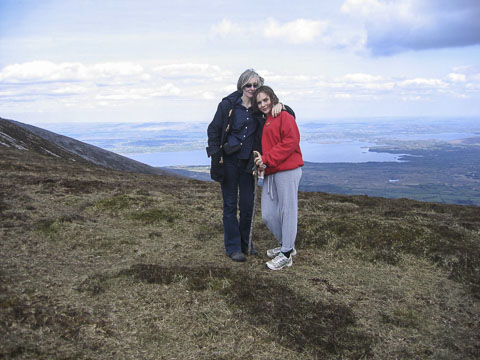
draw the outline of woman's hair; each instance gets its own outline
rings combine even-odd
[[[256,89],[256,90],[253,96],[252,106],[253,106],[254,111],[261,111],[258,107],[257,100],[256,100],[258,95],[263,92],[264,93],[269,97],[272,103],[272,105],[275,105],[279,103],[279,99],[278,98],[271,87],[264,85],[263,85]]]
[[[263,78],[259,76],[259,74],[252,69],[246,69],[240,76],[237,83],[237,90],[241,92],[243,88],[248,82],[252,77],[254,77],[258,78],[258,86],[262,86],[264,84],[264,80]]]

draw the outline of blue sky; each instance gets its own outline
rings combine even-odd
[[[319,0],[289,2],[267,1],[123,0],[0,0],[0,116],[28,123],[91,121],[123,121],[146,122],[176,121],[203,122],[210,121],[221,98],[234,90],[239,73],[248,68],[255,68],[277,92],[281,100],[294,108],[300,120],[392,116],[480,116],[480,0]]]

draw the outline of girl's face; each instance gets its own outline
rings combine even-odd
[[[242,89],[243,91],[243,95],[251,99],[252,98],[255,91],[258,88],[259,84],[259,80],[256,76],[252,76],[248,81],[243,87]]]
[[[269,96],[264,92],[260,92],[257,96],[256,101],[257,101],[257,105],[261,112],[268,116],[271,114],[273,105],[271,100]]]

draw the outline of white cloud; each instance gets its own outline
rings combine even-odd
[[[379,13],[384,12],[388,5],[377,0],[346,0],[342,6],[341,11],[348,13],[354,13],[358,16],[359,15],[364,17]]]
[[[143,74],[144,70],[142,66],[138,64],[127,62],[119,62],[115,63],[104,63],[96,64],[90,67],[87,67],[87,71],[89,72],[89,75],[97,76],[105,78],[114,77],[121,77],[138,76]]]
[[[222,19],[221,23],[215,24],[211,27],[211,35],[216,36],[218,36],[222,38],[227,38],[233,35],[239,34],[243,32],[245,30],[239,25],[234,23],[227,19]]]
[[[327,28],[328,24],[326,21],[318,21],[306,19],[299,19],[282,24],[272,18],[268,18],[263,28],[263,33],[266,38],[276,38],[285,39],[289,42],[294,44],[311,43],[324,33]]]
[[[337,98],[346,97],[341,94],[349,93],[350,97],[363,97],[361,98],[369,97],[371,98],[381,96],[386,96],[392,93],[396,85],[395,81],[390,79],[386,79],[382,76],[363,73],[350,73],[334,79],[322,85],[335,92]]]
[[[89,88],[85,86],[71,85],[65,85],[67,86],[62,86],[52,90],[51,93],[54,94],[63,95],[67,95],[84,94],[89,92],[90,90]]]
[[[120,108],[125,106],[154,108],[160,104],[182,101],[186,104],[212,104],[212,110],[221,98],[235,89],[236,76],[222,67],[213,64],[181,63],[140,65],[135,63],[100,63],[96,64],[37,62],[10,65],[0,70],[0,104],[8,104],[9,108],[23,108],[54,109],[64,106],[73,109],[94,108],[99,105],[105,108]],[[458,67],[441,77],[406,77],[394,78],[372,73],[349,73],[339,76],[332,77],[299,73],[284,74],[265,69],[259,70],[260,74],[264,75],[283,101],[293,105],[297,102],[307,102],[314,103],[331,100],[338,102],[346,101],[376,102],[387,99],[394,101],[401,99],[409,100],[430,99],[441,96],[453,99],[464,99],[477,96],[480,89],[480,67]]]
[[[173,64],[165,65],[154,67],[153,71],[163,77],[172,78],[183,78],[187,79],[196,78],[201,78],[216,79],[221,80],[226,77],[230,77],[232,75],[230,71],[223,70],[218,66],[207,64],[183,63],[185,64]]]
[[[466,80],[466,75],[464,74],[454,73],[450,73],[449,75],[448,73],[448,78],[453,82],[465,82]]]
[[[0,71],[0,81],[5,82],[19,83],[24,82],[37,82],[87,80],[106,79],[126,77],[142,76],[144,71],[141,65],[127,62],[107,63],[102,63],[91,65],[85,65],[81,63],[56,63],[49,61],[33,61],[20,64],[14,64],[6,66]]]
[[[101,100],[123,101],[142,100],[146,100],[155,98],[159,97],[172,96],[176,96],[181,95],[181,89],[170,83],[160,86],[154,84],[150,87],[142,88],[114,88],[104,90],[96,95],[94,99]]]
[[[465,81],[480,82],[480,66],[460,66],[462,67],[457,67],[453,68],[453,73],[455,78],[457,82],[463,80],[461,79],[465,79]],[[454,81],[450,76],[449,74],[450,80]]]
[[[409,79],[398,82],[398,86],[403,87],[408,87],[429,88],[435,88],[439,89],[441,88],[445,88],[449,85],[440,79],[415,78],[413,79]]]
[[[382,80],[381,76],[374,75],[361,73],[355,73],[353,74],[346,74],[344,77],[345,80],[358,83],[358,82],[363,83],[370,82],[374,82]]]
[[[213,100],[217,99],[216,96],[216,94],[210,91],[206,91],[202,94],[202,98],[208,100]]]
[[[273,18],[269,18],[263,23],[254,22],[241,24],[235,23],[227,19],[223,19],[218,23],[213,25],[210,30],[210,35],[214,37],[219,37],[224,39],[229,38],[249,38],[256,37],[260,34],[267,39],[279,39],[292,44],[312,43],[325,34],[328,27],[328,21],[313,20],[301,18],[288,22],[282,23]]]
[[[62,64],[58,65],[52,62],[46,61],[33,61],[28,63],[18,64],[14,64],[4,67],[0,73],[0,81],[9,82],[38,81],[53,81],[67,78],[72,80],[83,77],[84,66],[80,64]]]
[[[177,96],[181,95],[182,91],[180,88],[171,83],[168,83],[163,86],[151,89],[145,89],[145,93],[149,93],[151,97],[175,96]]]

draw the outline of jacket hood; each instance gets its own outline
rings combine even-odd
[[[222,103],[224,101],[228,101],[233,106],[239,98],[243,95],[242,92],[238,91],[236,91],[227,96],[222,99]]]

